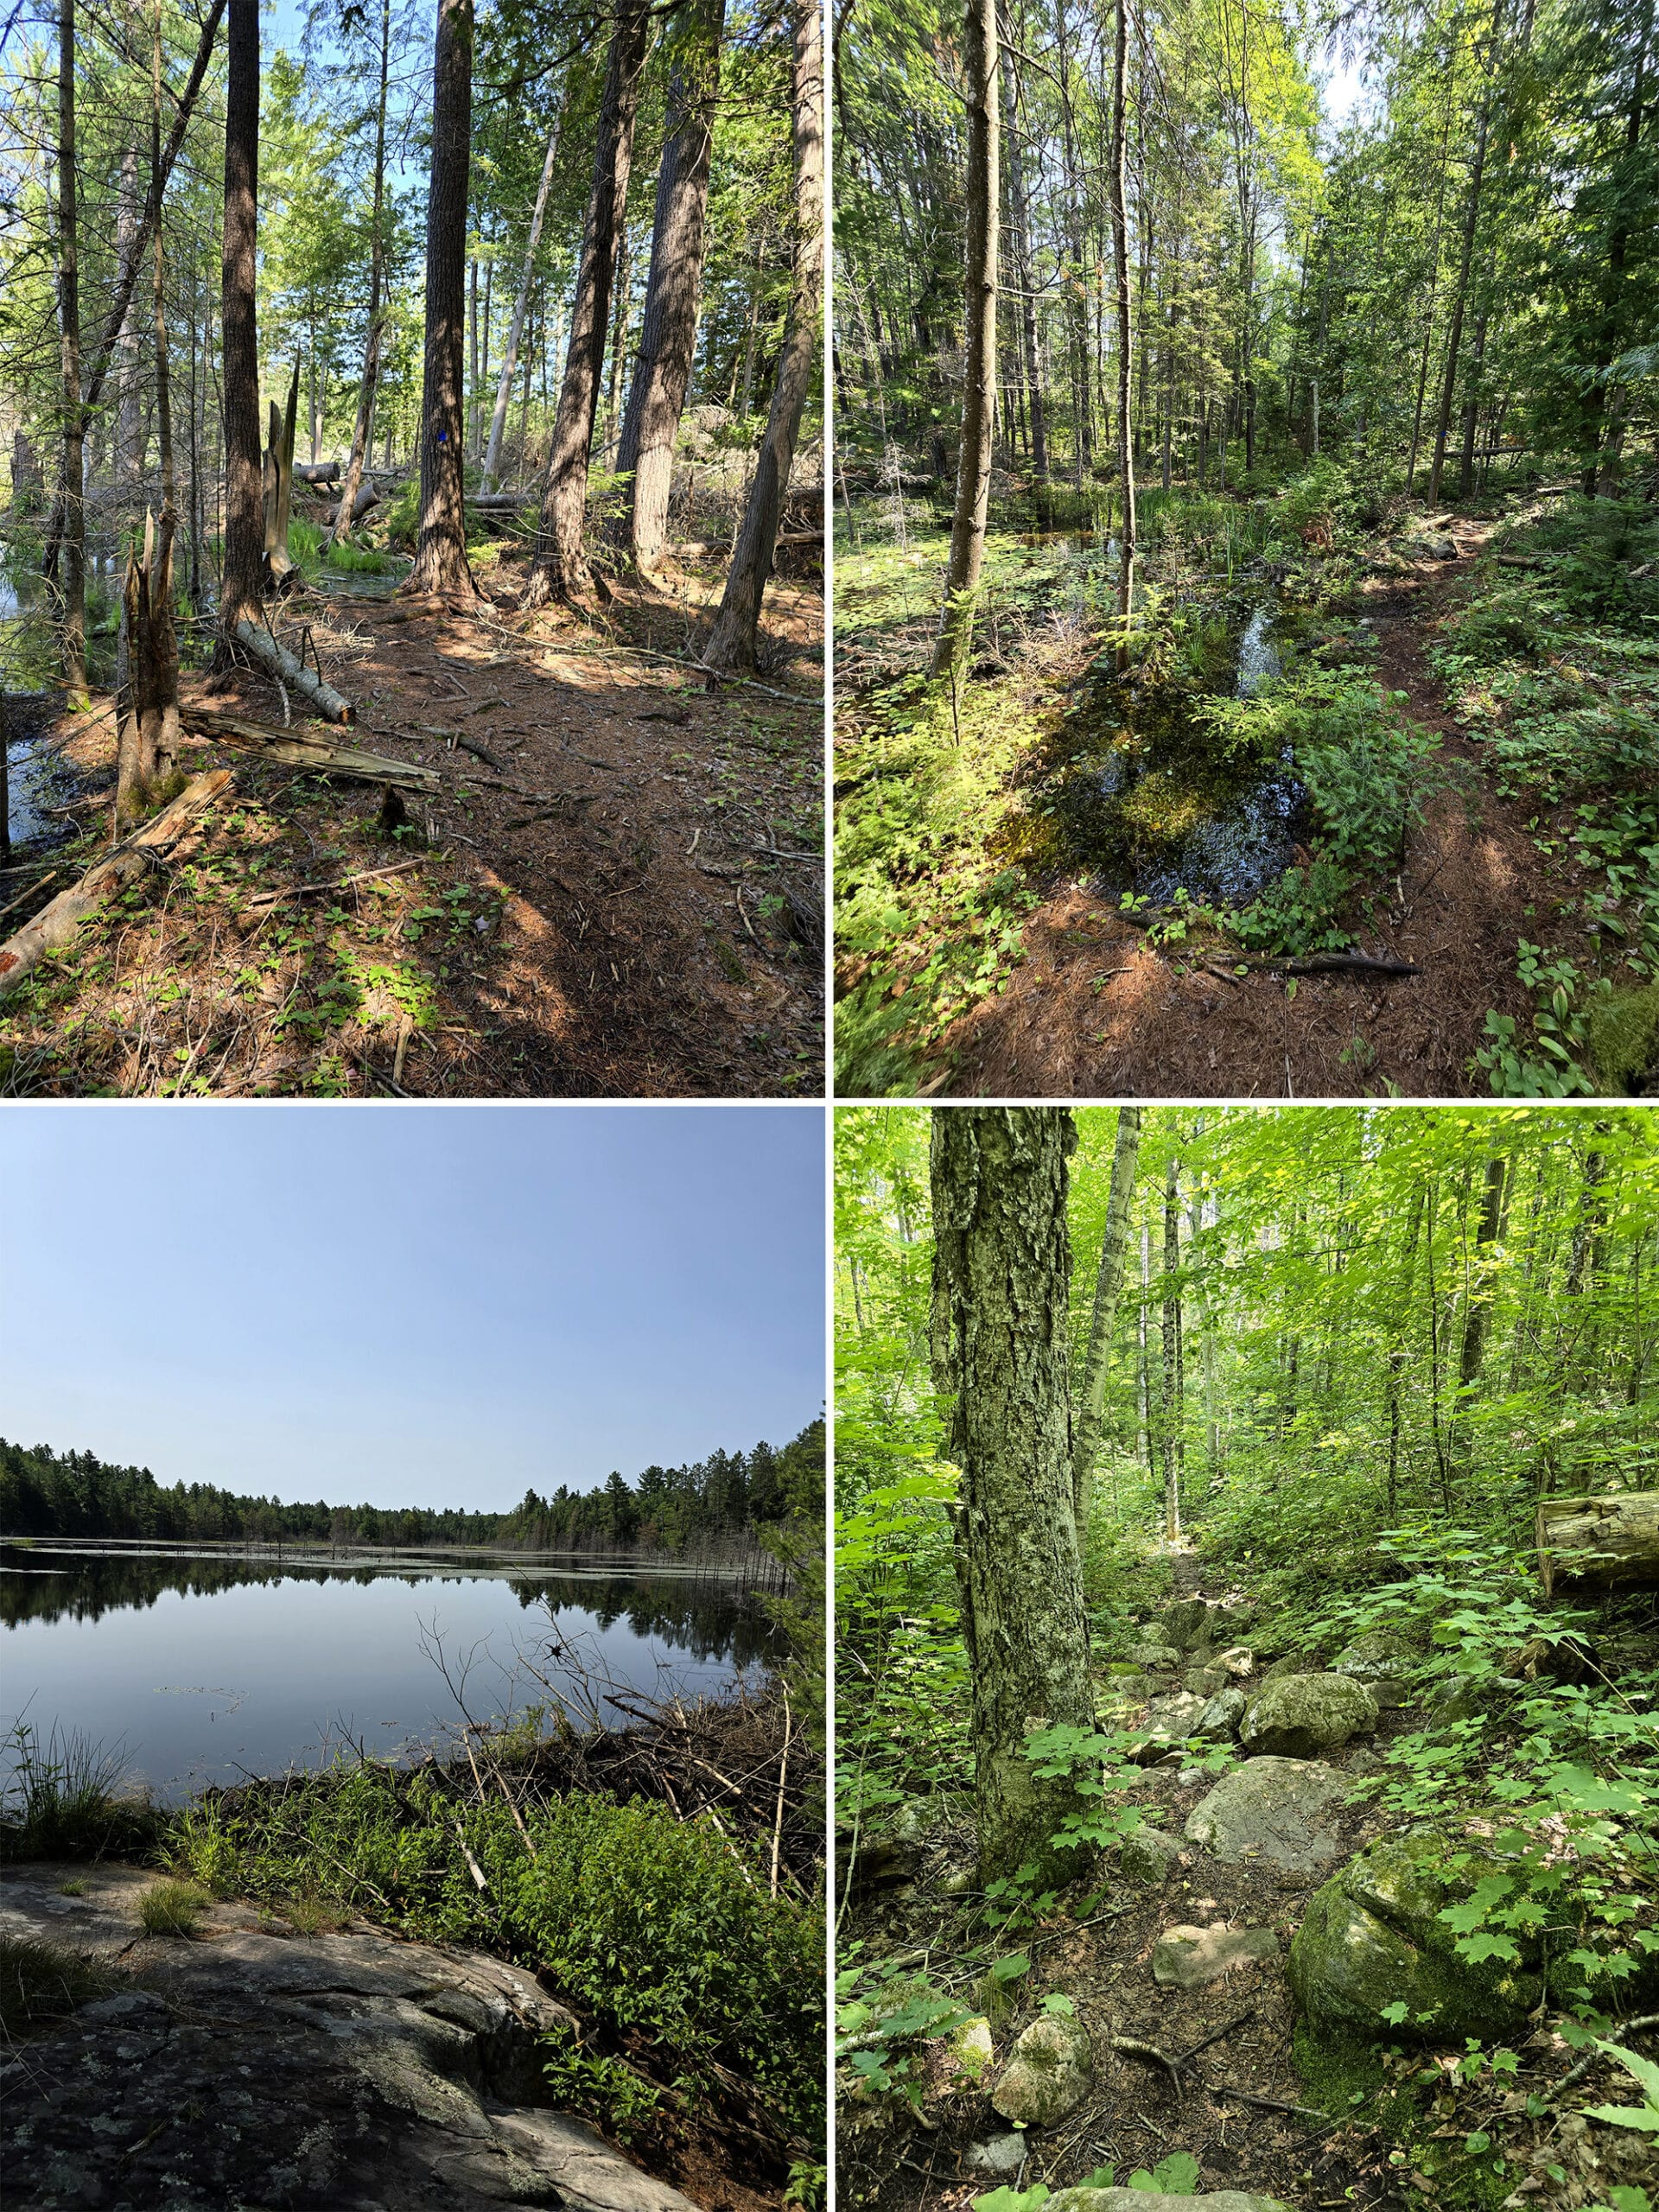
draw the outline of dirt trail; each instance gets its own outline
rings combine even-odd
[[[1431,632],[1491,525],[1459,525],[1457,563],[1415,563],[1409,575],[1370,578],[1353,597],[1354,610],[1370,618],[1379,640],[1378,679],[1408,696],[1407,715],[1441,734],[1443,755],[1464,765],[1465,789],[1435,799],[1396,879],[1370,886],[1377,925],[1357,925],[1358,946],[1416,963],[1422,975],[1386,981],[1349,976],[1299,977],[1293,995],[1282,979],[1261,972],[1227,981],[1178,949],[1158,953],[1109,906],[1065,880],[1052,887],[1025,929],[1027,955],[1001,995],[982,1001],[949,1029],[930,1055],[935,1095],[1299,1097],[1386,1095],[1390,1085],[1407,1096],[1485,1096],[1485,1077],[1470,1067],[1491,1008],[1525,1020],[1533,1003],[1515,974],[1517,941],[1540,934],[1577,957],[1580,932],[1552,910],[1574,886],[1538,851],[1524,829],[1531,808],[1500,798],[1452,719],[1425,657]]]
[[[810,1096],[822,1090],[822,599],[816,585],[777,579],[768,593],[760,682],[721,683],[686,666],[687,643],[717,578],[683,578],[678,596],[617,588],[598,626],[553,610],[523,626],[500,568],[496,595],[473,613],[435,603],[308,595],[275,613],[289,641],[307,620],[327,675],[359,704],[354,743],[436,771],[428,849],[424,801],[410,800],[409,829],[390,847],[376,786],[315,780],[192,740],[182,765],[232,766],[243,809],[220,809],[174,867],[194,871],[188,905],[171,888],[158,912],[83,931],[81,976],[73,997],[0,1007],[0,1035],[31,1090],[152,1093],[187,1066],[210,1077],[212,1095],[288,1094],[327,1084],[347,1096]],[[186,678],[183,696],[281,727],[288,707],[275,685],[253,672],[212,699],[201,677]],[[66,748],[106,817],[114,741],[108,714],[79,732],[66,718]],[[283,921],[247,936],[245,891],[283,892]],[[327,900],[306,893],[413,859],[416,867]],[[340,964],[391,980],[341,996]],[[248,1006],[251,953],[272,971]],[[417,997],[424,1007],[411,1033],[402,1018]],[[301,914],[315,919],[304,943],[291,926]]]

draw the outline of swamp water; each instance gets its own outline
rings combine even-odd
[[[340,1560],[143,1547],[61,1545],[48,1540],[0,1544],[0,1737],[24,1720],[40,1746],[73,1732],[121,1755],[122,1773],[175,1803],[206,1786],[326,1764],[337,1750],[355,1744],[385,1759],[430,1741],[461,1719],[441,1673],[422,1648],[435,1626],[452,1669],[471,1658],[466,1699],[475,1719],[506,1712],[515,1652],[524,1651],[579,1713],[582,1674],[599,1694],[715,1694],[774,1655],[770,1625],[735,1575],[660,1568],[635,1573],[613,1560],[394,1554]],[[526,1676],[512,1703],[550,1702],[549,1691]],[[0,1781],[15,1763],[15,1741],[0,1757]]]

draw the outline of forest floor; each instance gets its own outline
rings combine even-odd
[[[983,1969],[983,1932],[963,1917],[976,1844],[966,1803],[946,1795],[922,1803],[918,1850],[855,1897],[837,1942],[840,1965],[894,1972],[895,1995],[908,1969],[989,2020],[995,2056],[978,2082],[962,2069],[948,2037],[922,2044],[916,2102],[842,2084],[837,2126],[843,2202],[893,2212],[963,2212],[1003,2182],[1014,2191],[1072,2187],[1109,2165],[1120,2186],[1176,2154],[1197,2164],[1177,2192],[1237,2189],[1269,2195],[1295,2212],[1329,2208],[1597,2206],[1610,2188],[1657,2179],[1647,2143],[1548,2106],[1574,2053],[1540,2011],[1511,2072],[1460,2069],[1463,2053],[1335,2047],[1301,2027],[1284,1959],[1315,1890],[1376,1837],[1411,1823],[1369,1802],[1337,1802],[1312,1822],[1320,1863],[1300,1872],[1252,1859],[1230,1865],[1183,1836],[1184,1822],[1216,1777],[1173,1757],[1125,1801],[1182,1848],[1158,1886],[1100,1866],[1036,1920],[993,1936],[989,1951],[1017,1952],[1031,1967],[1001,1986]],[[1045,1998],[1065,2004],[1090,2037],[1093,2075],[1085,2094],[1058,2121],[1015,2138],[988,2099],[1019,2032],[1045,2012]],[[1154,1945],[1174,1927],[1271,1931],[1274,1947],[1198,1989],[1162,1986],[1153,1975]],[[1355,1781],[1380,1770],[1389,1745],[1424,1725],[1421,1713],[1402,1705],[1382,1713],[1374,1735],[1324,1757]],[[1155,2060],[1116,2048],[1116,2037],[1148,2045],[1178,2061],[1202,2048],[1180,2090]],[[1175,1554],[1177,1595],[1201,1594],[1195,1557]],[[1659,1644],[1650,1623],[1636,1664],[1652,1666]],[[1033,2212],[1039,2200],[998,2201],[999,2212]],[[1154,1694],[1179,1686],[1176,1678],[1150,1683]]]
[[[985,816],[996,840],[981,876],[1014,862],[989,888],[957,896],[956,917],[868,952],[842,943],[837,990],[858,995],[845,1031],[880,1040],[841,1071],[838,1088],[965,1096],[1487,1096],[1497,1020],[1531,1046],[1537,983],[1519,972],[1521,947],[1535,940],[1583,982],[1617,968],[1586,910],[1597,864],[1574,843],[1573,790],[1541,791],[1535,779],[1499,774],[1490,740],[1505,718],[1471,719],[1438,678],[1429,659],[1478,592],[1516,582],[1487,559],[1490,544],[1536,516],[1536,505],[1506,499],[1476,514],[1396,516],[1383,540],[1349,547],[1325,588],[1309,583],[1319,618],[1337,618],[1404,718],[1438,741],[1429,767],[1442,785],[1406,838],[1402,865],[1353,884],[1341,920],[1355,950],[1410,964],[1417,974],[1287,973],[1241,956],[1216,917],[1195,916],[1166,934],[1167,908],[1133,913],[1050,828],[1066,721],[1098,645],[1094,608],[1065,610],[1058,588],[1052,631],[1014,669],[1005,647],[975,671],[1006,696],[1002,749],[985,774]],[[855,707],[837,779],[855,788],[862,768]],[[1310,865],[1301,816],[1287,860]],[[932,865],[973,874],[965,836],[956,857]],[[1639,1070],[1596,1087],[1642,1089]],[[1456,557],[1429,557],[1434,534],[1449,539]],[[867,670],[891,678],[891,657]],[[1571,680],[1567,653],[1551,657]],[[1403,529],[1421,539],[1398,550]]]
[[[229,766],[235,779],[195,832],[0,1006],[0,1090],[12,1095],[543,1096],[809,1096],[822,1090],[822,591],[814,578],[775,577],[765,602],[760,680],[716,679],[692,667],[694,632],[721,589],[715,568],[681,570],[662,591],[619,584],[594,621],[554,608],[526,620],[515,613],[522,554],[475,563],[486,596],[477,606],[307,592],[271,612],[290,646],[305,624],[326,675],[358,705],[355,729],[308,732],[435,770],[437,795],[410,798],[405,826],[382,822],[379,785],[330,779],[188,736],[180,766]],[[116,747],[108,705],[81,716],[48,712],[33,734],[60,758],[62,814],[83,832],[57,853],[49,895],[73,881],[105,844]],[[247,671],[232,690],[209,697],[202,676],[184,677],[182,700],[282,728],[289,704],[264,676]]]

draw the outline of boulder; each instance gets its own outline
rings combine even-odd
[[[1195,1732],[1201,1736],[1230,1738],[1236,1735],[1249,1703],[1244,1693],[1237,1688],[1230,1686],[1217,1691],[1205,1706]]]
[[[1241,1965],[1279,1955],[1278,1940],[1270,1929],[1256,1928],[1231,1930],[1219,1921],[1206,1929],[1184,1924],[1167,1929],[1154,1945],[1152,1956],[1154,1977],[1160,1986],[1192,1989],[1204,1987]]]
[[[1182,1848],[1181,1841],[1154,1827],[1142,1825],[1124,1839],[1119,1852],[1119,1868],[1128,1877],[1152,1885],[1162,1885],[1179,1861]]]
[[[1210,1627],[1211,1608],[1204,1598],[1195,1597],[1173,1601],[1166,1607],[1160,1618],[1160,1627],[1166,1641],[1185,1650],[1202,1640]]]
[[[1473,2036],[1484,2041],[1522,2033],[1544,1988],[1536,1950],[1520,1937],[1521,1961],[1471,1962],[1457,1955],[1455,1933],[1437,1916],[1470,1893],[1478,1879],[1497,1871],[1497,1863],[1460,1842],[1455,1850],[1439,1834],[1380,1839],[1322,1886],[1313,1897],[1291,1948],[1287,1974],[1301,2009],[1316,2027],[1365,2040],[1384,2032],[1446,2042]],[[1397,2024],[1382,2021],[1383,2009],[1402,2001],[1408,2016]],[[1461,1862],[1454,1876],[1447,1876],[1453,1855]]]
[[[983,2016],[976,2016],[961,2024],[948,2037],[949,2060],[952,2071],[971,2082],[979,2081],[990,2068],[995,2056],[989,2020]]]
[[[1212,1696],[1231,1679],[1224,1671],[1212,1664],[1192,1664],[1183,1671],[1182,1686],[1186,1692],[1207,1699]]]
[[[1287,1675],[1265,1687],[1250,1702],[1240,1726],[1240,1741],[1249,1753],[1306,1759],[1342,1745],[1356,1734],[1370,1732],[1376,1726],[1379,1711],[1376,1699],[1367,1685],[1351,1677],[1331,1673]]]
[[[8,2203],[149,2207],[397,2206],[400,2212],[497,2212],[504,2205],[564,2205],[571,2212],[695,2212],[689,2198],[635,2165],[583,2122],[550,2108],[543,2070],[550,2038],[580,2039],[579,2024],[524,1972],[494,1958],[400,1940],[359,1923],[341,1933],[309,1937],[251,1906],[211,1904],[192,1941],[146,1937],[137,1912],[154,1872],[107,1864],[10,1868],[0,1884],[0,1932],[101,1958],[114,1978],[138,1980],[53,2025],[0,2065],[0,2092],[9,2120]],[[72,1872],[82,1886],[73,1901],[57,1891]]]
[[[1292,1872],[1313,1873],[1336,1858],[1338,1846],[1324,1824],[1344,1798],[1350,1784],[1345,1777],[1325,1764],[1265,1757],[1252,1759],[1221,1780],[1192,1811],[1185,1825],[1185,1836],[1227,1865],[1260,1857]]]
[[[1168,1643],[1147,1640],[1132,1648],[1129,1656],[1135,1665],[1144,1671],[1151,1673],[1173,1672],[1181,1665],[1181,1652]]]
[[[1008,2063],[991,2097],[992,2107],[1005,2119],[1027,2126],[1049,2126],[1074,2107],[1087,2092],[1092,2073],[1092,2050],[1087,2031],[1077,2019],[1046,2013],[1029,2024],[1015,2041]]]
[[[1332,1662],[1332,1671],[1371,1683],[1382,1680],[1403,1680],[1417,1655],[1408,1639],[1398,1630],[1382,1630],[1370,1631],[1355,1639]]]
[[[1192,1693],[1180,1692],[1153,1698],[1147,1706],[1146,1741],[1131,1754],[1136,1763],[1149,1765],[1196,1732],[1198,1721],[1208,1700]]]
[[[1242,1645],[1235,1645],[1219,1651],[1214,1663],[1231,1679],[1243,1681],[1251,1677],[1255,1670],[1255,1655],[1250,1648]]]
[[[970,2146],[964,2154],[963,2163],[970,2171],[1007,2177],[1017,2175],[1028,2156],[1027,2136],[1017,2131],[1011,2132]]]

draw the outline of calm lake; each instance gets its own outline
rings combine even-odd
[[[771,1656],[771,1629],[739,1580],[705,1572],[626,1572],[612,1562],[394,1554],[338,1561],[124,1546],[60,1546],[0,1542],[0,1732],[24,1720],[43,1745],[54,1728],[124,1748],[124,1770],[171,1803],[206,1786],[325,1764],[347,1741],[384,1758],[431,1740],[462,1717],[427,1646],[435,1629],[451,1667],[467,1662],[466,1703],[479,1720],[553,1696],[515,1664],[525,1654],[574,1713],[583,1709],[575,1677],[585,1674],[594,1696],[715,1693]]]

